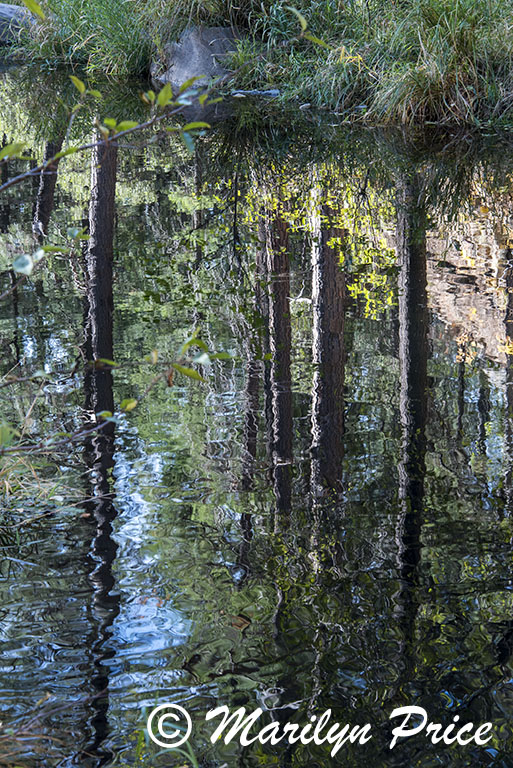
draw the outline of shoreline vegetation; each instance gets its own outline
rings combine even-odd
[[[301,32],[298,16],[288,4],[267,0],[53,0],[42,0],[41,7],[46,17],[19,41],[25,58],[50,68],[63,64],[90,77],[106,75],[117,78],[147,77],[152,58],[158,57],[167,41],[176,39],[188,25],[235,26],[241,35],[237,51],[227,63],[233,74],[229,88],[278,89],[282,101],[330,109],[348,120],[373,124],[462,125],[484,129],[513,127],[513,7],[505,0],[398,0],[386,3],[381,0],[298,0],[292,4],[308,23],[308,36]]]

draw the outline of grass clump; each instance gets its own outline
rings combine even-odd
[[[24,34],[21,44],[24,53],[32,59],[52,65],[62,63],[79,67],[91,75],[99,73],[110,76],[142,75],[148,72],[152,58],[166,41],[175,39],[186,26],[194,24],[227,24],[243,26],[254,14],[256,8],[265,9],[265,3],[260,4],[257,0],[241,0],[236,5],[228,0],[39,0],[45,17]],[[22,0],[14,0],[22,6]]]
[[[446,122],[479,123],[493,119],[507,118],[510,114],[513,94],[513,7],[502,0],[420,0],[410,11],[395,31],[392,47],[399,51],[397,63],[381,73],[380,84],[373,102],[373,111],[378,118],[398,120],[402,122]]]
[[[314,33],[330,45],[327,50],[302,41],[290,47],[285,53],[270,45],[271,36],[268,32],[267,55],[252,71],[243,68],[247,86],[255,87],[257,81],[281,88],[287,97],[296,97],[319,106],[328,106],[354,118],[364,118],[375,123],[454,123],[479,125],[512,121],[513,89],[513,6],[504,0],[412,0],[387,4],[355,1],[343,5],[334,1],[321,4],[310,3],[310,11],[302,9]]]
[[[41,4],[46,18],[38,23],[21,39],[21,45],[31,59],[54,65],[60,63],[81,67],[91,74],[100,72],[109,75],[124,75],[141,72],[147,68],[152,48],[152,41],[148,34],[147,23],[154,9],[149,7],[150,3],[133,0],[46,0]]]
[[[284,99],[298,98],[305,102],[334,109],[349,117],[377,123],[422,123],[487,125],[513,123],[513,7],[508,0],[395,0],[387,4],[377,0],[185,0],[41,0],[47,18],[25,44],[33,58],[53,62],[58,60],[80,65],[89,73],[101,72],[112,76],[147,73],[152,56],[158,55],[166,41],[176,39],[185,26],[196,24],[235,26],[243,33],[239,48],[232,61],[235,88],[280,88]],[[308,32],[326,42],[325,48],[301,36],[297,17],[289,9],[289,2],[308,20]]]

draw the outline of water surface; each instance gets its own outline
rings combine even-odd
[[[11,187],[0,200],[0,294],[13,286],[12,259],[37,245],[70,243],[69,227],[85,228],[91,236],[48,260],[0,303],[1,374],[24,379],[1,387],[2,420],[14,427],[24,418],[22,441],[36,443],[56,432],[88,432],[71,447],[25,458],[17,468],[23,487],[2,494],[0,587],[0,678],[2,721],[17,727],[37,716],[38,740],[15,740],[17,766],[184,765],[183,755],[161,755],[143,736],[146,713],[165,700],[185,705],[196,723],[191,745],[201,766],[507,766],[512,765],[513,537],[513,268],[512,151],[506,139],[475,140],[352,130],[315,117],[283,118],[258,105],[246,104],[197,141],[192,155],[175,133],[134,139],[126,147],[63,160],[55,177]],[[373,739],[366,745],[348,745],[332,760],[326,747],[210,744],[203,715],[220,704],[265,709],[263,721],[302,722],[330,707],[339,723],[373,724]],[[389,751],[391,710],[409,704],[424,707],[436,722],[493,722],[493,737],[486,747],[433,745],[420,735]],[[34,158],[51,151],[64,139],[58,120],[42,126],[8,79],[3,86],[11,98],[1,125],[8,142],[27,124]],[[90,431],[102,411],[118,412],[118,419],[99,432]],[[169,367],[174,362],[195,369],[205,381],[194,380]],[[28,167],[21,159],[9,164],[3,179]],[[90,131],[89,113],[75,127],[77,137]],[[119,414],[120,403],[138,399],[135,409]],[[122,110],[112,98],[103,109]],[[48,378],[25,381],[38,370]]]

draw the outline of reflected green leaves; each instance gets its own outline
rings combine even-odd
[[[34,516],[37,546],[14,554],[21,563],[0,584],[2,637],[17,663],[17,676],[4,669],[5,710],[31,702],[48,688],[76,698],[66,726],[48,725],[68,756],[87,744],[92,710],[79,702],[84,690],[94,690],[99,667],[112,692],[94,724],[106,716],[109,728],[95,734],[119,765],[145,755],[139,734],[141,706],[168,691],[187,700],[197,723],[210,705],[262,701],[304,717],[307,702],[361,719],[378,718],[390,700],[425,701],[437,716],[447,707],[467,709],[476,722],[486,711],[504,728],[509,705],[501,680],[511,675],[508,638],[511,607],[508,551],[512,514],[511,427],[507,398],[511,375],[507,204],[502,196],[513,178],[510,155],[468,145],[470,168],[459,155],[382,132],[348,132],[325,124],[267,121],[248,110],[198,137],[192,156],[183,151],[179,129],[120,155],[116,209],[112,321],[114,358],[94,358],[85,345],[90,316],[83,307],[94,296],[80,241],[81,224],[88,211],[90,167],[76,158],[59,168],[48,242],[60,242],[64,231],[74,243],[63,258],[47,250],[48,265],[0,306],[0,333],[4,346],[3,373],[29,379],[1,389],[4,438],[11,441],[20,414],[27,415],[25,442],[53,434],[47,465],[9,467],[20,503],[10,504],[11,521]],[[397,191],[409,171],[422,169],[422,203],[430,212],[427,254],[430,312],[428,321],[399,299],[398,284],[414,284],[419,273],[405,274],[406,248],[398,259]],[[2,212],[2,291],[12,286],[13,247],[29,253],[33,189],[11,189]],[[417,398],[426,407],[422,508],[418,503],[418,463],[410,458],[420,429],[408,430]],[[236,764],[238,756],[199,738],[192,744],[199,762]],[[374,752],[348,751],[347,765],[383,764],[379,727]],[[59,492],[68,512],[61,516],[45,480],[64,476],[79,488]],[[293,765],[327,765],[326,756],[311,750],[290,753]],[[247,766],[280,762],[275,750],[245,751]],[[433,751],[425,759],[460,768],[468,756]],[[426,365],[427,391],[417,392],[409,360]],[[341,491],[317,479],[331,456]],[[101,409],[86,399],[105,387],[114,407]],[[81,442],[56,450],[57,441],[85,426]],[[278,504],[289,479],[291,505],[288,522]],[[269,276],[267,264],[287,252],[289,263]],[[429,344],[413,343],[419,324],[428,322]],[[341,296],[329,292],[344,276],[342,312],[333,312]],[[290,330],[290,358],[275,324],[285,319],[278,330]],[[414,765],[418,752],[406,745],[405,760]],[[292,389],[289,423],[282,403]],[[407,222],[419,219],[411,201]],[[279,374],[289,364],[290,384]],[[288,439],[292,455],[279,453]],[[106,624],[112,605],[120,612]],[[480,204],[470,196],[479,184]]]

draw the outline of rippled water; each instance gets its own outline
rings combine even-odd
[[[306,119],[292,123],[244,106],[198,141],[192,156],[174,134],[118,151],[117,167],[92,172],[87,156],[60,163],[45,243],[62,244],[68,227],[88,227],[94,237],[62,255],[54,255],[0,304],[1,374],[22,379],[0,389],[2,419],[15,427],[26,414],[24,443],[58,432],[88,430],[100,410],[117,410],[126,397],[140,400],[112,426],[49,454],[47,467],[36,456],[20,468],[24,486],[2,495],[0,587],[0,720],[16,729],[30,721],[34,739],[12,738],[13,766],[185,765],[186,756],[160,752],[144,738],[145,718],[153,706],[170,700],[189,709],[195,725],[191,746],[201,766],[513,766],[512,704],[513,257],[512,163],[509,145],[461,144],[450,137],[419,138],[376,132],[353,132]],[[220,704],[265,709],[263,720],[302,723],[330,707],[338,723],[372,724],[374,738],[365,745],[348,744],[332,759],[326,746],[211,745],[204,715]],[[405,705],[423,706],[435,722],[493,722],[493,739],[484,747],[435,745],[421,734],[390,750],[390,711]],[[31,247],[37,185],[28,183],[6,190],[0,203],[0,293],[13,284],[12,258]],[[168,372],[172,361],[195,368],[205,382]],[[42,130],[32,136],[35,157],[54,136]],[[116,210],[89,198],[111,192],[116,182]],[[9,141],[21,118],[7,114],[1,127]],[[179,350],[195,331],[204,345]],[[112,285],[109,277],[110,227],[114,229]],[[91,364],[97,358],[113,359],[119,367]],[[42,368],[49,379],[25,381]]]

